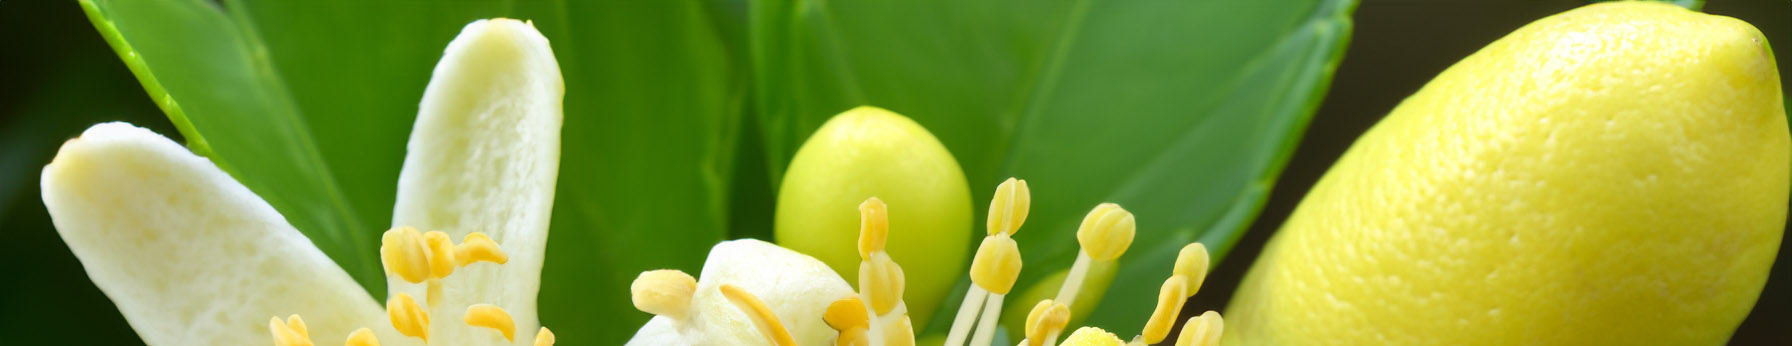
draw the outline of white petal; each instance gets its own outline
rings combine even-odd
[[[92,281],[110,298],[141,337],[150,345],[264,345],[272,343],[268,325],[270,317],[301,314],[310,328],[312,337],[327,344],[342,341],[355,327],[372,327],[383,340],[397,338],[379,304],[269,205],[209,161],[156,133],[121,122],[95,125],[78,138],[65,143],[42,175],[43,199],[62,238],[81,261]]]
[[[800,345],[830,345],[836,334],[822,319],[829,304],[855,294],[847,283],[825,264],[811,257],[776,245],[752,239],[721,242],[713,247],[700,274],[689,318],[690,325],[679,325],[669,319],[657,317],[642,327],[628,344],[641,346],[669,344],[694,345],[718,345],[727,344],[766,345],[766,340],[748,317],[722,295],[718,287],[723,284],[736,285],[760,298],[773,310]]]
[[[458,242],[468,232],[485,232],[509,254],[509,264],[478,263],[458,269],[444,281],[443,304],[432,308],[432,342],[445,345],[484,344],[495,332],[465,326],[459,318],[469,304],[488,303],[509,310],[519,331],[537,331],[536,300],[559,162],[563,88],[560,72],[548,42],[530,23],[507,19],[494,19],[471,22],[448,46],[425,91],[399,181],[393,225],[448,232]],[[420,286],[391,279],[392,292],[410,292],[421,300],[424,296]],[[519,332],[517,344],[530,344],[533,334]]]

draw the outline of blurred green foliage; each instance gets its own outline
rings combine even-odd
[[[674,268],[695,272],[712,243],[731,237],[768,235],[771,194],[791,153],[825,117],[859,104],[879,105],[912,117],[935,133],[965,166],[980,206],[997,180],[1011,175],[1026,178],[1037,188],[1032,220],[1020,239],[1028,264],[1021,286],[1069,265],[1077,250],[1071,234],[1086,209],[1106,200],[1125,204],[1141,218],[1140,234],[1104,304],[1089,321],[1117,331],[1137,330],[1177,248],[1190,241],[1204,241],[1221,257],[1260,208],[1326,86],[1347,40],[1354,1],[1094,1],[853,3],[780,1],[477,1],[85,0],[92,20],[195,151],[209,156],[276,207],[372,292],[383,293],[372,240],[389,226],[395,184],[416,104],[443,47],[466,22],[487,17],[529,18],[552,42],[567,83],[562,165],[541,298],[542,319],[570,344],[618,344],[649,316],[632,310],[626,288],[639,270]],[[35,157],[5,172],[28,177],[0,183],[35,186]],[[71,126],[39,137],[70,137],[91,120],[63,117]],[[36,194],[19,193],[20,200],[35,203]]]

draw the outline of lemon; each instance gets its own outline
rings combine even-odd
[[[1740,20],[1691,12],[1665,3],[1593,4],[1533,22],[1457,63],[1410,97],[1356,143],[1308,194],[1250,271],[1227,312],[1227,345],[1717,345],[1725,343],[1759,296],[1782,236],[1788,201],[1789,135],[1776,67],[1761,32]]]
[[[972,207],[966,178],[953,156],[931,133],[913,121],[894,112],[874,107],[859,107],[837,115],[820,127],[795,154],[780,187],[774,218],[774,232],[779,245],[810,255],[826,263],[856,287],[860,260],[857,250],[860,223],[858,205],[873,196],[887,202],[889,232],[886,250],[906,275],[904,298],[914,325],[925,325],[959,277],[963,276],[972,233]]]

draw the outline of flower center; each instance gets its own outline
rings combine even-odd
[[[382,264],[388,277],[396,277],[406,282],[427,285],[426,302],[430,308],[439,306],[443,299],[443,280],[453,274],[456,269],[481,262],[502,265],[508,262],[508,257],[494,240],[481,232],[468,233],[458,245],[446,233],[439,231],[420,232],[413,227],[398,227],[383,233],[380,251]],[[400,292],[389,297],[386,307],[391,326],[402,335],[418,338],[429,344],[430,310],[419,305],[411,294]],[[491,304],[475,304],[467,307],[462,319],[466,325],[490,329],[502,335],[508,342],[515,343],[515,321],[505,309]],[[276,346],[312,346],[307,327],[299,315],[292,315],[285,320],[275,317],[270,320],[269,327]],[[344,344],[348,346],[379,346],[379,341],[369,328],[360,328],[350,334]],[[535,339],[533,346],[550,346],[554,344],[554,334],[547,328],[542,326]]]

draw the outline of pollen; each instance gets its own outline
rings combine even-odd
[[[1161,288],[1157,305],[1145,326],[1143,332],[1144,339],[1147,344],[1155,344],[1161,342],[1169,333],[1175,321],[1179,317],[1180,311],[1188,297],[1187,280],[1181,275],[1175,275],[1165,281]]]
[[[643,272],[631,283],[631,293],[634,306],[641,311],[678,320],[682,320],[689,309],[696,287],[696,279],[680,270],[663,269]]]
[[[555,336],[547,327],[541,327],[533,343],[533,346],[553,346],[556,341]]]
[[[501,333],[507,341],[514,342],[515,326],[514,320],[506,310],[490,304],[475,304],[468,307],[462,320],[468,325],[493,329]]]
[[[1047,299],[1039,302],[1029,313],[1025,322],[1025,336],[1029,346],[1037,346],[1048,345],[1054,341],[1059,333],[1068,325],[1071,314],[1069,307],[1063,304]]]
[[[795,346],[796,342],[782,322],[766,304],[756,296],[737,286],[729,284],[721,284],[719,289],[723,296],[743,312],[759,329],[762,335],[774,346]]]
[[[1191,243],[1180,250],[1172,275],[1161,287],[1157,306],[1147,323],[1143,332],[1144,342],[1154,344],[1160,342],[1168,335],[1186,300],[1196,294],[1202,284],[1207,273],[1210,259],[1205,246],[1200,243]],[[1214,313],[1214,319],[1218,320],[1218,314]],[[1214,328],[1219,328],[1216,323]]]
[[[272,317],[269,323],[269,329],[273,336],[275,346],[314,346],[309,336],[307,327],[300,316],[295,314],[290,316],[287,320],[283,321],[277,317]]]
[[[1132,214],[1115,203],[1102,203],[1090,212],[1083,221],[1076,234],[1080,247],[1095,261],[1111,261],[1116,259],[1127,250],[1133,240],[1136,230],[1136,223]]]
[[[874,256],[862,261],[859,273],[862,293],[879,316],[890,313],[902,300],[905,286],[905,278],[902,270],[887,253],[879,251]]]
[[[995,294],[1006,294],[1010,292],[1019,275],[1022,265],[1022,259],[1016,242],[1006,232],[990,236],[987,236],[980,246],[973,260],[970,275],[973,282],[985,290]]]
[[[383,233],[380,251],[381,259],[388,275],[396,276],[410,283],[421,283],[450,276],[456,268],[478,262],[506,263],[508,258],[501,248],[485,234],[478,232],[469,233],[459,245],[453,244],[451,237],[440,231],[421,232],[411,227],[397,227]],[[435,306],[439,282],[431,282],[430,304]]]
[[[1095,327],[1083,327],[1072,333],[1060,346],[1118,346],[1126,344],[1115,335]]]
[[[452,274],[458,264],[455,258],[454,246],[451,239],[446,233],[439,231],[430,231],[425,233],[423,238],[425,247],[428,250],[426,254],[430,278],[444,278]]]
[[[430,277],[428,249],[421,233],[410,227],[398,227],[387,231],[382,236],[382,244],[380,250],[382,263],[389,274],[394,275],[410,283],[421,283]]]
[[[1212,311],[1207,311],[1201,315],[1191,319],[1184,325],[1175,346],[1219,346],[1223,328],[1223,320],[1219,313]]]
[[[1172,274],[1182,276],[1187,280],[1188,296],[1193,296],[1201,287],[1209,269],[1210,256],[1205,246],[1200,243],[1191,243],[1180,251]]]
[[[869,324],[869,317],[864,307],[864,303],[857,297],[848,297],[837,300],[829,305],[824,314],[824,322],[832,328],[838,331],[845,331],[857,328],[867,328]]]
[[[863,259],[870,258],[873,252],[880,252],[884,250],[887,242],[888,226],[887,205],[877,197],[871,197],[859,205],[861,220],[861,225],[858,242],[859,255]]]
[[[381,346],[377,338],[369,328],[359,328],[350,334],[345,342],[344,346]]]
[[[427,343],[428,339],[429,319],[428,313],[418,305],[412,296],[406,293],[399,293],[387,302],[387,310],[389,319],[393,326],[400,334],[421,339]]]
[[[1016,232],[1026,220],[1030,207],[1030,190],[1026,181],[1010,177],[999,185],[991,200],[987,224],[987,230],[990,236],[1002,233],[1012,234]]]
[[[471,232],[464,237],[462,243],[455,247],[456,255],[462,266],[477,262],[489,262],[501,265],[508,262],[508,256],[492,239],[482,232]]]

